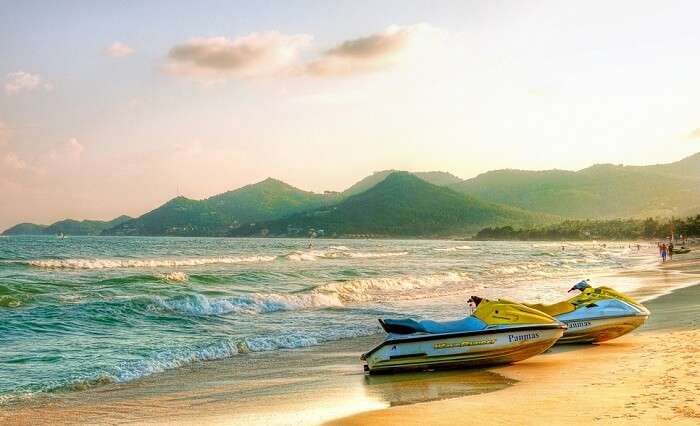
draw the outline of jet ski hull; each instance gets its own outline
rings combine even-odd
[[[617,338],[630,332],[643,325],[649,315],[634,315],[632,316],[627,316],[600,318],[587,318],[567,320],[561,319],[568,327],[563,336],[557,343],[559,344],[576,343],[598,343]]]
[[[365,370],[371,374],[436,369],[475,367],[480,366],[518,362],[546,351],[562,336],[565,328],[564,324],[549,324],[545,325],[499,328],[476,331],[439,334],[420,334],[388,339],[361,357],[366,362]]]
[[[672,250],[672,254],[686,254],[690,252],[692,250],[688,249],[684,248],[685,249],[677,249]]]

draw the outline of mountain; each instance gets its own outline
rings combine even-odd
[[[700,178],[700,153],[697,153],[676,162],[664,164],[658,164],[646,166],[626,166],[631,169],[641,169],[658,174],[679,177]]]
[[[89,220],[80,221],[69,219],[62,220],[49,225],[40,225],[28,223],[24,223],[16,225],[4,231],[2,235],[56,235],[60,234],[69,235],[100,235],[102,231],[118,225],[131,219],[129,216],[123,215],[109,221]]]
[[[259,220],[267,220],[284,216],[300,211],[313,208],[336,201],[336,196],[318,194],[301,190],[276,179],[269,178],[261,182],[224,193],[209,198],[206,202],[218,210],[224,212],[230,220],[236,220],[241,223]]]
[[[413,174],[405,172],[392,172],[383,180],[364,192],[349,197],[335,205],[295,214],[288,217],[236,229],[231,234],[237,236],[271,235],[278,236],[307,236],[312,228],[318,234],[329,236],[351,236],[355,235],[424,237],[429,236],[461,236],[475,231],[489,224],[505,223],[532,224],[542,219],[519,210],[485,203],[447,188],[431,184]]]
[[[353,185],[349,188],[342,192],[343,197],[347,197],[364,192],[381,182],[388,176],[393,173],[398,172],[397,170],[385,170],[376,172],[364,178]],[[458,183],[462,181],[461,179],[447,172],[432,171],[430,172],[408,172],[427,182],[439,186],[445,186]]]
[[[30,223],[21,223],[5,230],[1,235],[43,235],[45,230],[47,226]]]
[[[336,200],[335,196],[324,195],[303,191],[278,180],[269,178],[264,181],[210,197],[204,200],[194,200],[183,197],[174,198],[161,206],[141,216],[104,231],[104,235],[166,235],[189,236],[221,236],[240,226],[256,221],[276,219],[299,211],[311,209],[327,204]]]
[[[544,171],[506,170],[491,171],[449,186],[450,188],[486,201],[569,218],[608,218],[654,216],[686,215],[700,209],[700,153],[674,163],[645,166],[627,166],[607,164],[596,165],[579,171],[548,170]]]
[[[564,219],[595,219],[686,216],[700,212],[700,153],[673,163],[638,166],[599,164],[577,171],[556,170],[532,171],[510,169],[491,171],[464,181],[446,172],[405,172],[386,170],[367,176],[341,193],[328,192],[323,194],[304,191],[277,180],[269,178],[263,181],[201,200],[178,197],[135,219],[121,217],[109,222],[64,220],[48,226],[22,223],[7,230],[3,234],[24,234],[198,236],[255,235],[304,235],[310,228],[323,229],[326,235],[370,234],[380,236],[431,236],[462,235],[486,226],[504,225],[521,226],[538,225]]]

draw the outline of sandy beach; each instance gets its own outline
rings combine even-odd
[[[251,353],[246,356],[189,365],[124,384],[102,384],[48,394],[1,408],[0,419],[1,424],[319,424],[451,424],[467,422],[477,424],[558,424],[562,423],[695,424],[700,420],[698,363],[696,354],[700,352],[700,284],[700,260],[694,256],[686,260],[678,259],[663,266],[600,277],[597,281],[613,286],[618,282],[635,279],[640,285],[633,294],[643,300],[661,294],[645,303],[653,313],[646,325],[631,335],[599,345],[558,346],[544,354],[514,365],[480,369],[370,377],[363,374],[357,356],[382,336],[374,336],[344,340],[313,348],[265,353]]]

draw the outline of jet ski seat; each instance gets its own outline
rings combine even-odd
[[[486,328],[487,324],[483,321],[473,316],[470,316],[459,320],[441,322],[429,320],[418,321],[411,319],[380,319],[379,321],[384,330],[389,333],[400,334],[422,333],[435,334],[481,330]]]

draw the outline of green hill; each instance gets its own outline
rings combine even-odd
[[[48,226],[23,223],[4,231],[8,235],[24,234],[194,236],[257,235],[268,233],[274,235],[305,235],[311,228],[324,230],[326,235],[429,236],[463,235],[487,226],[523,226],[538,225],[564,219],[595,219],[686,216],[700,211],[700,153],[674,163],[643,166],[597,165],[578,171],[552,170],[543,171],[503,170],[491,171],[464,181],[446,172],[404,172],[386,170],[367,176],[343,192],[320,194],[304,191],[272,178],[202,200],[178,197],[135,219],[121,217],[109,222],[64,220]]]
[[[313,229],[319,234],[330,236],[370,235],[375,236],[407,236],[416,237],[461,235],[473,233],[487,224],[507,223],[530,224],[543,220],[523,211],[482,202],[444,187],[431,184],[412,174],[405,172],[394,172],[365,192],[351,196],[335,205],[297,214],[284,218],[234,230],[231,234],[238,236],[269,235],[282,236],[305,236]]]
[[[243,187],[239,189],[216,195],[206,200],[205,202],[224,214],[227,220],[243,223],[261,220],[268,220],[285,216],[297,212],[321,206],[336,201],[338,196],[323,195],[301,190],[276,179],[269,178],[259,183]]]
[[[260,220],[269,220],[279,218],[296,212],[315,208],[334,201],[335,197],[303,191],[278,180],[269,178],[261,182],[214,196],[204,200],[194,200],[183,197],[174,198],[161,206],[137,218],[105,231],[104,235],[153,235],[196,236],[221,236],[240,226]]]
[[[30,223],[21,223],[5,230],[1,235],[44,235],[45,233],[46,225],[41,225]]]
[[[56,235],[60,234],[69,235],[100,235],[104,230],[118,225],[131,219],[129,216],[122,215],[110,221],[88,220],[79,221],[70,219],[59,221],[47,226],[28,223],[19,224],[3,232],[3,235]]]
[[[398,172],[398,170],[385,170],[376,172],[364,178],[353,185],[349,188],[342,192],[343,197],[347,197],[364,192],[381,182],[388,176],[393,173]],[[430,172],[408,172],[434,185],[442,186],[446,186],[463,181],[461,179],[447,172],[432,171]]]
[[[491,171],[450,186],[450,188],[486,201],[503,204],[528,210],[572,218],[604,218],[685,215],[700,209],[700,153],[675,163],[646,166],[596,165],[576,172],[557,170],[540,171],[506,170]]]

